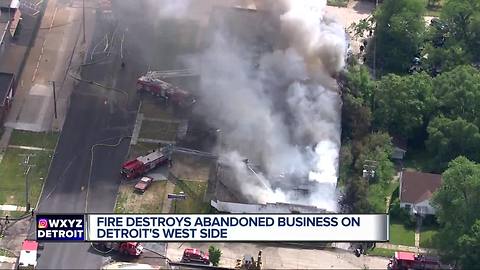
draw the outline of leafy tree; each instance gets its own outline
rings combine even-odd
[[[434,100],[432,90],[432,80],[426,73],[418,73],[410,76],[400,76],[392,74],[385,76],[379,81],[377,90],[375,96],[375,101],[374,122],[376,127],[380,127],[390,131],[392,134],[401,135],[407,138],[411,138],[416,137],[417,133],[425,124],[430,116],[433,108]]]
[[[438,234],[438,244],[442,256],[447,260],[452,261],[456,261],[465,269],[474,269],[480,265],[480,257],[478,252],[480,245],[480,210],[480,165],[471,161],[464,157],[459,157],[449,163],[448,169],[442,175],[443,181],[442,185],[434,195],[432,202],[434,207],[436,207],[438,220],[442,227]]]
[[[390,182],[395,172],[393,164],[390,157],[393,152],[393,147],[390,136],[386,133],[380,132],[370,134],[362,140],[362,142],[353,146],[353,152],[356,157],[355,168],[358,172],[362,172],[364,165],[368,163],[367,159],[376,162],[375,175],[375,180],[385,184]]]
[[[394,72],[403,73],[407,72],[412,63],[412,59],[418,52],[423,40],[423,35],[425,28],[425,23],[423,16],[425,9],[425,3],[421,0],[385,0],[378,10],[375,14],[376,24],[374,35],[375,42],[369,42],[376,44],[376,51],[373,46],[369,46],[369,61],[372,61],[374,53],[376,56],[377,64],[382,67],[388,72]]]
[[[458,118],[454,120],[443,117],[436,117],[429,125],[427,129],[428,131],[429,137],[426,143],[427,148],[439,164],[438,168],[442,168],[443,164],[460,155],[463,155],[474,160],[478,160],[480,149],[480,134],[477,126],[461,118]]]
[[[427,55],[428,57],[422,60],[422,68],[427,71],[432,75],[436,75],[440,73],[447,72],[453,69],[458,66],[463,65],[469,64],[471,61],[471,53],[465,49],[465,47],[460,44],[456,44],[446,47],[436,47],[431,44],[427,43],[423,50],[423,55]]]
[[[444,73],[434,79],[434,83],[435,95],[438,101],[440,113],[441,113],[448,117],[455,118],[460,117],[479,126],[480,122],[479,112],[480,106],[480,71],[471,66],[459,66],[449,72]]]
[[[340,205],[342,206],[342,212],[347,213],[371,213],[371,208],[369,204],[368,197],[368,182],[364,179],[358,176],[348,180],[345,186],[345,191],[340,201]]]
[[[342,79],[343,106],[342,107],[342,134],[343,138],[350,138],[354,139],[361,138],[369,132],[371,124],[371,111],[370,109],[375,83],[372,79],[367,68],[360,65],[349,66],[348,71]]]
[[[210,262],[214,265],[212,266],[218,266],[219,264],[222,253],[220,249],[215,247],[216,246],[211,245],[208,250]]]
[[[346,94],[343,99],[342,114],[342,136],[354,139],[361,138],[369,132],[371,124],[371,112],[369,108],[363,104],[363,100],[361,98],[357,98],[350,94]]]
[[[452,44],[459,42],[463,42],[466,46],[465,50],[469,50],[476,54],[477,58],[480,54],[477,49],[480,45],[480,0],[447,0],[443,6],[441,16],[442,20],[446,21],[448,26],[451,37],[448,41]]]

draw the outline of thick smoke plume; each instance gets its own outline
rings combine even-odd
[[[201,97],[195,109],[213,126],[219,129],[220,141],[218,150],[224,162],[232,167],[244,194],[256,202],[287,202],[313,205],[336,212],[336,188],[340,139],[340,99],[335,81],[332,76],[343,68],[346,48],[344,27],[324,15],[326,0],[272,0],[263,2],[280,24],[279,43],[269,50],[261,50],[241,40],[232,41],[229,31],[220,26],[210,37],[209,44],[203,53],[201,63],[201,84],[197,94]],[[245,165],[245,159],[258,166],[260,170]],[[258,29],[243,29],[248,32]],[[304,190],[300,194],[294,190]]]

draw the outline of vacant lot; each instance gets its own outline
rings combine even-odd
[[[177,179],[193,181],[198,181],[207,182],[209,178],[210,173],[214,160],[193,155],[182,153],[176,153],[172,156],[173,160],[173,166],[171,169],[172,174],[176,176]]]
[[[13,130],[10,140],[9,144],[12,145],[25,146],[45,148],[50,149],[54,149],[56,145],[58,138],[59,133],[53,132],[36,132],[17,130]]]
[[[183,191],[186,195],[186,199],[177,201],[172,203],[171,213],[208,213],[210,209],[210,205],[209,202],[204,202],[204,197],[207,189],[208,183],[206,182],[193,181],[177,180],[174,192],[178,193]],[[176,202],[176,207],[174,206]]]
[[[139,138],[148,139],[162,140],[167,141],[175,141],[177,133],[178,123],[172,123],[168,122],[158,121],[143,120],[140,131]]]
[[[165,195],[166,180],[158,181],[153,182],[147,191],[143,194],[141,194],[134,192],[134,186],[137,180],[133,180],[132,182],[125,183],[120,186],[115,207],[115,213],[161,213],[163,205]]]
[[[171,107],[167,106],[165,102],[159,99],[146,95],[142,102],[140,113],[141,113],[147,118],[152,118],[166,120],[174,120],[175,118]]]
[[[29,201],[33,207],[35,206],[48,171],[49,165],[53,152],[49,151],[33,151],[20,149],[8,148],[0,165],[0,204],[8,204],[20,206],[26,206],[26,197],[25,167],[22,165],[26,154],[33,155],[30,159],[29,164],[36,165],[30,169],[28,176],[29,188]]]

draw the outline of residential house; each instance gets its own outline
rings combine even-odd
[[[439,188],[442,182],[441,175],[437,174],[425,173],[413,171],[402,171],[400,178],[400,207],[408,210],[410,214],[427,215],[435,215],[435,210],[432,206],[430,201],[434,192]]]

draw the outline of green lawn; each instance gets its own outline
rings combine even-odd
[[[158,148],[158,144],[141,142],[137,142],[137,144],[131,146],[129,152],[129,157],[131,158],[135,158],[142,155],[146,155],[148,152]]]
[[[369,189],[368,194],[369,192],[368,200],[370,204],[373,208],[375,213],[386,213],[387,209],[386,200],[387,196],[390,196],[397,187],[400,184],[396,181],[392,181],[391,183],[387,185],[379,183],[377,183],[369,185]]]
[[[208,213],[210,209],[209,203],[203,201],[207,188],[208,184],[207,182],[195,181],[178,180],[174,192],[178,193],[182,191],[186,194],[186,199],[181,201],[176,201],[176,213]],[[172,206],[171,211],[174,211],[174,202],[172,202]]]
[[[28,146],[44,148],[51,149],[55,149],[56,145],[58,139],[59,133],[55,132],[36,132],[17,130],[13,130],[10,140],[9,144],[12,145]]]
[[[144,120],[142,123],[140,131],[139,138],[155,139],[160,140],[171,141],[175,141],[177,133],[177,129],[178,125],[177,123],[172,123],[156,121],[152,121]]]
[[[429,226],[431,227],[422,228],[420,234],[420,247],[425,248],[434,248],[433,240],[438,232],[438,227],[434,226]]]
[[[415,242],[414,229],[410,228],[408,228],[403,224],[396,221],[390,220],[390,243],[399,245],[414,246]]]
[[[349,0],[327,0],[327,5],[334,6],[342,7],[346,7],[348,4]]]
[[[387,249],[383,248],[375,248],[372,250],[370,250],[366,253],[369,255],[374,256],[389,257],[393,257],[396,250]]]
[[[33,151],[18,149],[8,148],[0,165],[0,204],[11,204],[19,206],[25,206],[25,184],[24,167],[21,165],[24,159],[24,154],[34,154],[36,155],[30,158],[30,163],[36,167],[32,167],[29,174],[29,201],[33,207],[36,203],[40,194],[41,189],[47,175],[50,162],[53,152],[49,151]]]

